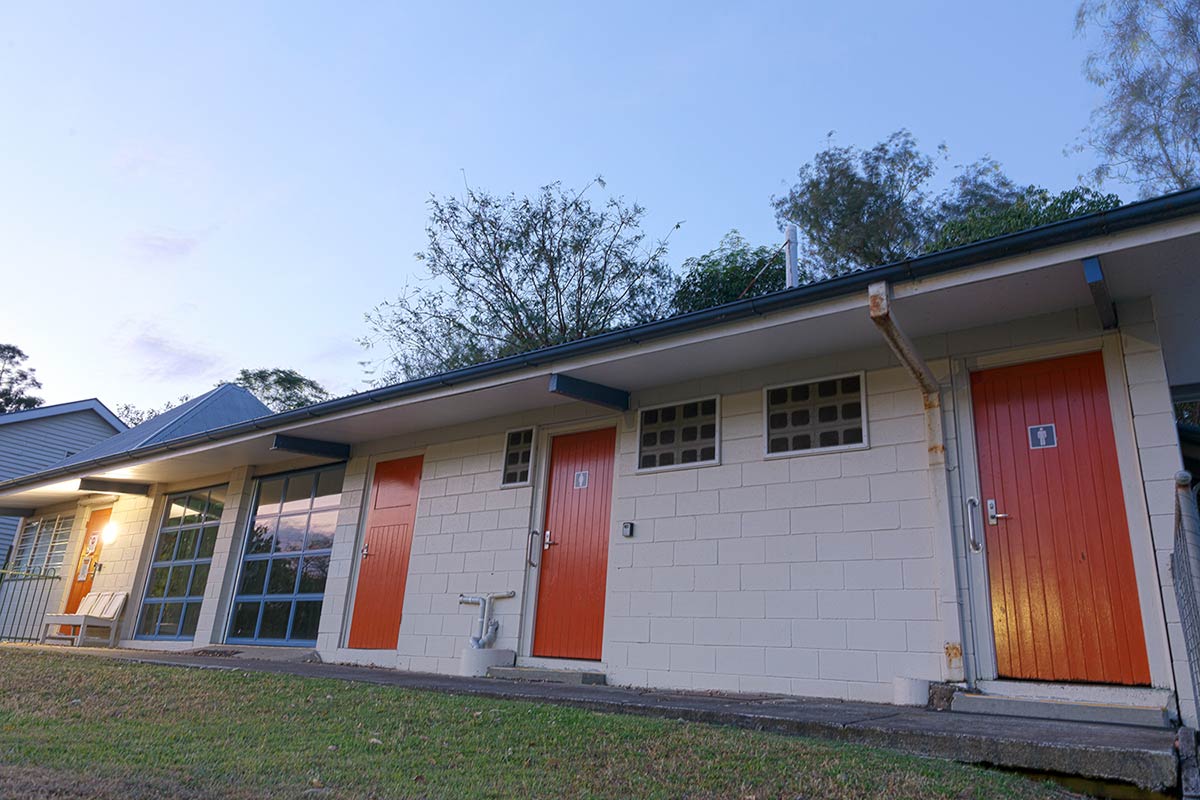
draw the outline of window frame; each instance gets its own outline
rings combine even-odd
[[[859,370],[807,379],[800,379],[764,386],[762,390],[762,443],[764,459],[771,460],[870,449],[866,370]],[[776,452],[770,452],[770,433],[769,422],[770,412],[769,393],[774,390],[808,384],[815,384],[830,380],[841,380],[850,377],[859,377],[862,433],[863,440],[859,443]]]
[[[316,593],[295,591],[286,595],[273,595],[266,591],[269,587],[270,562],[294,557],[297,561],[297,575],[294,586],[298,589],[304,562],[310,557],[325,558],[332,562],[333,540],[328,548],[295,551],[293,555],[280,555],[273,550],[265,554],[256,554],[250,561],[267,561],[268,567],[263,576],[263,591],[256,594],[241,593],[239,589],[247,561],[247,547],[253,526],[257,519],[262,486],[266,481],[309,473],[315,475],[321,472],[339,469],[343,470],[343,481],[339,496],[345,495],[346,461],[253,476],[255,484],[236,554],[238,565],[230,588],[228,610],[224,624],[222,643],[249,646],[296,647],[313,648],[317,639],[237,637],[232,634],[238,603],[251,602],[260,605],[255,626],[256,633],[261,630],[265,604],[272,602],[287,602],[291,605],[288,621],[288,634],[292,632],[298,603],[320,602],[323,614],[328,577],[319,597],[314,597]],[[306,534],[313,514],[328,511],[340,512],[340,501],[338,506],[317,510],[310,506],[307,512],[310,521],[306,525]],[[282,511],[271,515],[276,521],[285,515]],[[314,493],[319,485],[319,478],[315,478]]]
[[[69,562],[67,557],[78,516],[75,511],[48,514],[24,520],[17,534],[13,539],[5,568],[17,572],[47,575],[62,575],[61,570]],[[17,561],[22,542],[30,532],[30,526],[35,523],[38,527],[34,540],[30,543],[28,554],[30,561],[37,550],[37,546],[44,530],[43,523],[47,520],[53,520],[53,527],[44,552],[45,560],[40,566],[32,566],[28,563],[22,566]],[[49,556],[55,544],[53,536],[59,529],[59,521],[68,521],[65,531],[65,540],[61,542],[61,562],[55,565],[49,565]]]
[[[498,487],[505,490],[532,486],[534,481],[539,433],[539,428],[536,424],[509,429],[504,432],[503,446],[501,453],[500,482]],[[530,445],[530,455],[527,479],[525,481],[508,483],[503,480],[506,470],[505,460],[508,452],[508,438],[512,433],[523,432],[530,431],[532,438]]]
[[[637,437],[635,451],[635,474],[652,474],[687,469],[720,466],[722,462],[722,448],[721,444],[723,428],[722,421],[722,406],[720,394],[706,394],[706,395],[652,405],[640,406],[636,409],[637,419]],[[716,427],[714,440],[715,456],[712,460],[701,461],[643,468],[641,464],[641,454],[643,427],[643,412],[685,405],[692,402],[700,403],[708,400],[715,400],[714,418]]]
[[[202,609],[209,582],[213,578],[212,567],[213,555],[203,558],[193,558],[162,561],[156,559],[159,542],[169,517],[172,501],[176,498],[186,497],[198,493],[209,493],[209,502],[211,502],[211,492],[216,489],[226,489],[226,498],[222,505],[222,517],[225,507],[229,504],[228,483],[220,483],[167,494],[148,552],[149,559],[141,592],[141,598],[134,624],[133,639],[147,641],[189,641],[195,638],[194,632],[190,635],[179,633],[175,635],[143,634],[139,632],[147,606],[159,607],[159,622],[162,614],[161,608],[169,603],[176,602],[183,604],[179,625],[182,629],[188,606],[197,602]],[[148,594],[154,569],[167,566],[169,580],[172,570],[177,566],[189,566],[188,589],[194,577],[195,567],[206,563],[209,567],[203,592],[198,597],[190,594],[172,598],[165,594],[161,597],[149,598]],[[216,527],[218,540],[221,521],[219,516],[214,524],[200,524],[189,528],[197,531],[197,549],[204,528]],[[172,529],[178,533],[185,527],[182,523]],[[155,630],[159,627],[156,621]]]

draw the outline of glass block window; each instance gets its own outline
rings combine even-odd
[[[251,518],[235,594],[227,641],[255,642],[260,644],[315,645],[344,475],[344,464],[331,467],[260,479],[256,491],[254,512]]]
[[[153,549],[146,589],[135,633],[137,638],[160,639],[189,639],[194,636],[209,572],[227,492],[226,485],[169,496]]]
[[[74,516],[61,514],[30,520],[26,522],[15,545],[8,569],[19,572],[36,573],[56,573],[65,561],[67,547],[74,522]]]
[[[515,485],[528,483],[530,478],[530,471],[532,464],[532,457],[534,430],[530,429],[512,431],[507,434],[503,470],[502,485]]]
[[[788,386],[769,388],[766,393],[767,450],[769,454],[802,452],[820,449],[864,445],[865,419],[861,375],[850,375]]]
[[[647,409],[640,411],[638,469],[651,469],[692,464],[716,463],[717,457],[718,421],[716,397],[673,405]]]

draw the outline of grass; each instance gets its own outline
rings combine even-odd
[[[606,714],[544,704],[483,699],[362,684],[235,671],[183,669],[5,647],[0,650],[0,798],[32,798],[430,798],[801,798],[1063,798],[1062,790],[1012,775],[870,748],[685,722]]]

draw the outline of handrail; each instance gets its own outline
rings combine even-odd
[[[1175,498],[1175,523],[1173,551],[1170,557],[1170,565],[1186,650],[1193,692],[1194,712],[1200,719],[1200,597],[1197,593],[1197,582],[1200,570],[1200,510],[1191,487],[1192,477],[1189,472],[1182,470],[1175,474],[1176,485]]]

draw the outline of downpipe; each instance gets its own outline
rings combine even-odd
[[[501,593],[488,593],[477,595],[459,594],[459,603],[467,605],[478,605],[480,609],[474,628],[475,632],[469,638],[469,644],[472,649],[485,649],[491,647],[497,638],[500,622],[492,617],[494,601],[498,599],[507,599],[515,597],[515,590]]]
[[[949,495],[949,485],[942,418],[941,387],[929,366],[906,333],[901,329],[892,312],[890,285],[884,280],[868,285],[869,315],[896,357],[917,383],[922,393],[926,427],[926,437],[931,500],[935,507],[935,529],[941,534],[938,538],[949,548],[950,563],[949,575],[944,576],[941,589],[952,594],[958,643],[947,641],[945,645],[944,678],[952,681],[965,680],[973,689],[975,669],[968,666],[964,646],[966,635],[962,595],[957,584],[957,560]]]

